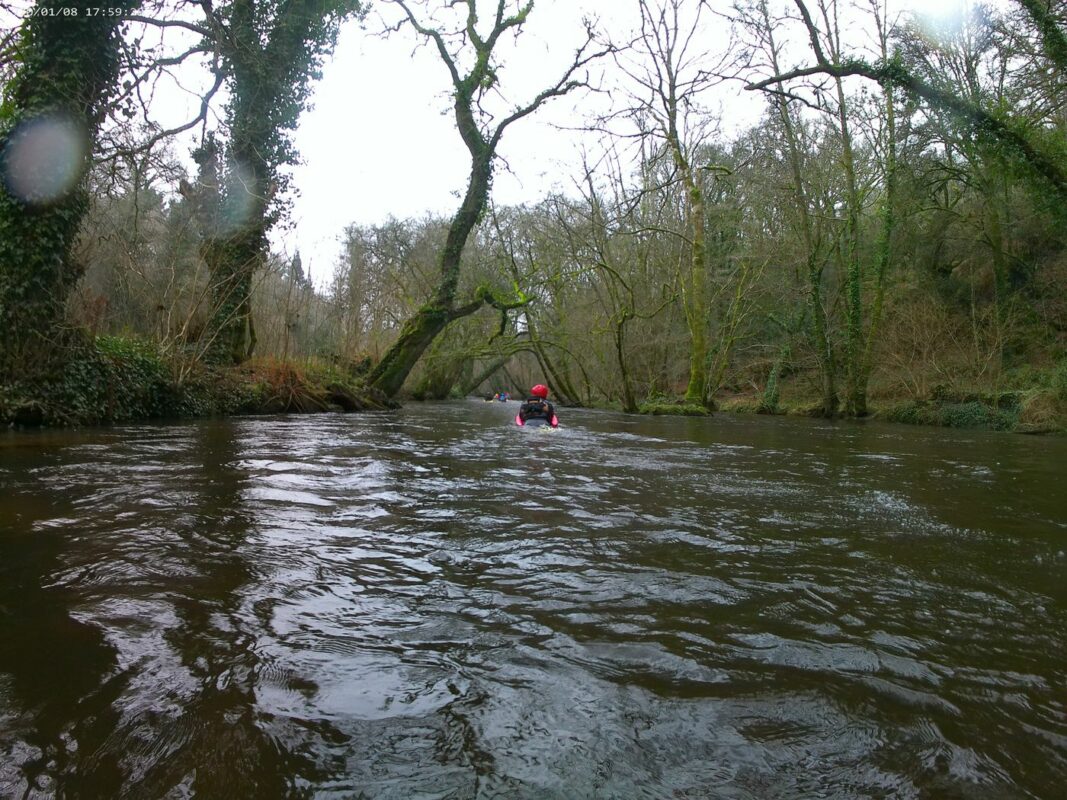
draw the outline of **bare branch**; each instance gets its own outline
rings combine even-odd
[[[155,27],[164,28],[181,28],[191,31],[207,38],[212,38],[212,32],[208,29],[186,21],[167,19],[160,19],[139,15],[129,15],[125,19],[132,22],[136,22]]]
[[[535,98],[506,117],[498,124],[489,140],[490,146],[494,150],[508,126],[538,109],[543,103],[552,98],[562,96],[576,88],[587,85],[584,80],[573,80],[572,76],[593,61],[614,52],[614,45],[608,44],[603,49],[587,53],[589,45],[595,40],[592,31],[587,28],[587,39],[578,49],[571,65],[553,86],[539,93]]]
[[[405,12],[409,23],[419,34],[432,40],[435,44],[441,57],[448,69],[454,86],[458,89],[462,86],[463,82],[454,59],[448,49],[440,32],[434,29],[427,27],[420,23],[408,6],[406,0],[391,0]]]

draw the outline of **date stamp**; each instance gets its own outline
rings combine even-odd
[[[57,7],[37,6],[27,10],[27,16],[74,17],[121,17],[127,13],[125,9],[118,7],[83,5],[58,6]]]

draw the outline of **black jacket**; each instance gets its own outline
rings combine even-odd
[[[530,419],[538,418],[546,421],[550,423],[555,415],[554,408],[551,403],[538,397],[531,397],[526,399],[520,407],[519,412],[519,418],[524,422]]]

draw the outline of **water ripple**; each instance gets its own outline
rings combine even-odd
[[[0,519],[15,521],[0,534],[0,795],[505,798],[1047,797],[1067,779],[1067,667],[1064,508],[1056,493],[1065,442],[776,420],[638,418],[568,410],[557,433],[538,436],[508,424],[514,409],[501,404],[457,403],[408,408],[397,414],[249,419],[28,436],[0,448]]]

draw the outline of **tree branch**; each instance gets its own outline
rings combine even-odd
[[[575,88],[586,85],[585,81],[571,79],[575,72],[597,59],[614,52],[614,45],[608,44],[603,49],[587,54],[587,48],[593,40],[592,31],[587,29],[587,39],[577,51],[573,62],[555,85],[541,92],[526,105],[517,109],[498,124],[489,140],[490,146],[494,151],[506,128],[513,123],[534,112],[548,99],[565,95]]]

